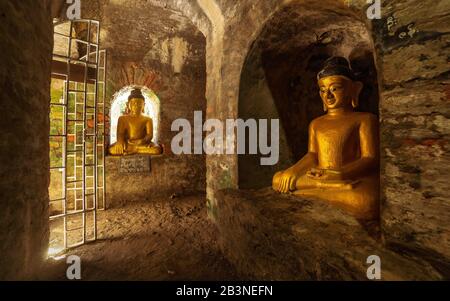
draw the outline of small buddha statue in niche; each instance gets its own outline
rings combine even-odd
[[[134,89],[128,98],[127,107],[127,114],[119,117],[117,131],[117,142],[109,147],[109,151],[111,155],[130,155],[134,154],[157,155],[162,154],[162,148],[158,145],[152,142],[153,136],[153,122],[151,118],[143,115],[145,106],[145,99],[140,89]]]
[[[354,110],[358,105],[360,93],[363,87],[363,83],[356,81],[347,59],[340,57],[332,57],[325,62],[324,67],[318,74],[318,84],[320,88],[320,94],[326,114],[312,121],[309,128],[309,140],[308,153],[293,166],[283,171],[276,173],[273,178],[273,190],[283,193],[292,193],[299,196],[314,197],[334,203],[354,215],[357,219],[370,220],[376,219],[379,214],[379,155],[378,120],[376,116],[370,113],[358,112]]]

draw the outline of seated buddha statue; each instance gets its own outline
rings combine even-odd
[[[274,175],[272,186],[274,190],[283,193],[290,193],[305,197],[314,197],[336,204],[359,219],[366,220],[372,220],[377,218],[379,214],[379,163],[378,118],[373,114],[355,111],[359,101],[359,97],[363,84],[357,81],[347,59],[340,57],[332,57],[326,61],[323,68],[317,75],[320,94],[326,114],[312,121],[309,127],[308,153],[299,161],[291,167]]]
[[[109,151],[111,155],[130,155],[135,154],[158,155],[162,153],[162,148],[158,145],[152,142],[153,136],[153,123],[152,119],[146,116],[142,115],[145,107],[145,100],[140,89],[134,89],[128,98],[127,107],[127,114],[119,117],[117,131],[117,142],[109,147]]]

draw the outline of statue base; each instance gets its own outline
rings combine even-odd
[[[209,202],[209,213],[218,226],[220,233],[218,237],[221,248],[225,256],[246,279],[271,281],[278,280],[367,280],[367,272],[370,265],[366,263],[369,256],[376,255],[382,259],[381,270],[382,280],[442,280],[443,276],[427,262],[413,256],[405,256],[385,248],[377,237],[380,229],[377,224],[362,225],[351,215],[327,202],[302,198],[291,195],[284,195],[273,192],[271,188],[259,190],[223,190],[216,193],[215,200]]]
[[[195,159],[185,156],[179,156],[157,155],[152,156],[146,155],[131,155],[129,156],[108,156],[105,158],[106,170],[106,204],[107,208],[120,207],[131,202],[141,202],[150,201],[159,198],[168,198],[173,195],[183,195],[194,194],[200,192],[204,192],[204,175],[200,169],[187,168],[199,158]]]

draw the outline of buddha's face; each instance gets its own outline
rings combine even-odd
[[[131,114],[136,116],[141,114],[143,112],[145,104],[144,100],[140,98],[133,98],[129,100],[128,105],[129,110]]]
[[[352,103],[352,95],[353,81],[343,76],[329,76],[319,80],[320,93],[324,106],[327,110],[331,110],[340,108],[351,107]]]

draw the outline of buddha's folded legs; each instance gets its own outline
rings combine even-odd
[[[272,186],[275,190],[276,188],[276,186],[277,188],[281,180],[282,172],[283,171],[280,171],[276,173],[273,178],[272,182]]]
[[[318,183],[311,179],[305,179],[294,193],[296,195],[308,197],[315,197],[319,199],[325,200],[337,205],[353,214],[356,218],[363,219],[374,219],[378,217],[379,213],[379,199],[380,195],[379,188],[380,187],[378,174],[374,174],[360,179],[358,182],[351,183],[353,186],[343,186],[342,188],[329,186],[325,187],[323,183]]]
[[[109,153],[112,155],[122,155],[123,153],[118,150],[117,145],[115,142],[114,144],[112,144],[109,148]]]
[[[162,147],[156,144],[152,143],[151,143],[147,145],[128,145],[126,152],[128,154],[138,154],[155,155],[159,155],[163,153]]]

